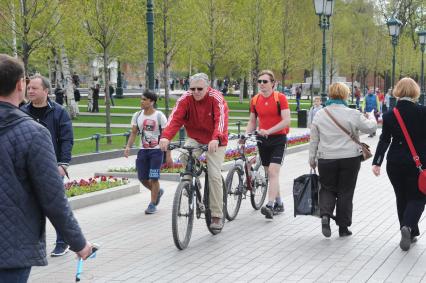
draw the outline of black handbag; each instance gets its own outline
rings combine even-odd
[[[306,174],[294,179],[293,191],[294,205],[294,218],[297,215],[310,215],[319,217],[319,192],[320,188],[319,177],[316,173],[311,171],[311,174]]]

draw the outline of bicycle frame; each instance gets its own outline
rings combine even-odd
[[[246,181],[246,185],[248,190],[252,190],[253,189],[252,182],[252,175],[251,172],[250,174],[251,168],[257,161],[257,160],[256,156],[248,157],[247,157],[245,153],[246,146],[246,142],[245,140],[243,145],[242,143],[238,148],[238,149],[240,156],[234,160],[236,164],[238,160],[242,160],[244,165],[244,168],[240,168],[244,170]]]
[[[192,148],[188,148],[182,147],[189,152],[187,153],[188,157],[188,161],[185,168],[185,171],[180,173],[180,180],[184,179],[186,175],[187,176],[191,176],[191,185],[190,202],[193,204],[194,199],[193,198],[195,192],[196,200],[196,208],[204,213],[206,209],[204,204],[202,200],[201,189],[201,183],[199,177],[203,172],[207,175],[207,166],[200,163],[200,167],[198,171],[196,167],[197,160],[195,159],[193,151],[196,149]],[[206,177],[204,187],[205,187],[208,180]],[[200,218],[200,213],[197,213],[197,218]]]

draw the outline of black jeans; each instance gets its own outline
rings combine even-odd
[[[93,99],[93,105],[92,112],[99,112],[99,108],[98,99]]]
[[[398,216],[400,227],[406,226],[411,228],[411,236],[414,237],[419,235],[418,223],[422,214],[423,213],[426,201],[426,196],[421,193],[418,189],[418,177],[419,173],[414,164],[411,166],[398,163],[388,162],[386,167],[388,176],[394,189],[396,200]]]
[[[0,283],[26,283],[28,280],[30,274],[31,268],[32,267],[25,267],[27,268],[22,268],[4,269],[0,269]]]
[[[331,159],[319,159],[318,162],[319,178],[321,186],[319,196],[320,216],[332,216],[335,206],[336,208],[336,223],[338,226],[347,227],[352,224],[353,196],[361,161],[359,157],[352,157],[354,158]]]

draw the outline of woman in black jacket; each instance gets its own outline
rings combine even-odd
[[[387,163],[386,170],[395,192],[396,198],[398,216],[400,224],[401,236],[400,246],[402,250],[407,251],[412,243],[416,241],[416,236],[420,235],[418,224],[420,218],[423,212],[426,201],[426,196],[421,193],[418,188],[418,179],[419,171],[416,167],[405,138],[393,111],[389,111],[383,115],[383,127],[382,132],[373,161],[373,172],[376,176],[380,176],[380,167],[383,161],[385,154],[390,144],[389,151],[387,155]],[[410,78],[403,78],[397,84],[393,92],[394,96],[398,98],[396,107],[399,111],[410,135],[421,161],[426,165],[426,107],[417,104],[420,93],[419,87],[415,81]]]

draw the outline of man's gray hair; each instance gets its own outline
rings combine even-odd
[[[197,81],[201,80],[205,82],[207,86],[208,85],[210,84],[210,82],[207,74],[203,73],[197,73],[190,77],[190,82],[195,81]]]
[[[50,92],[50,88],[51,88],[50,84],[49,79],[48,79],[45,77],[41,75],[37,74],[37,75],[32,76],[31,75],[30,80],[36,79],[40,79],[41,80],[43,89],[48,89],[49,94]]]

